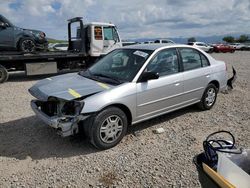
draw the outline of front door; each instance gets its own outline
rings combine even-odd
[[[104,36],[103,45],[103,54],[106,54],[113,50],[117,48],[122,47],[121,44],[121,40],[120,42],[119,36],[117,32],[115,27],[113,26],[104,26],[103,29]]]
[[[183,101],[182,98],[183,89],[182,74],[180,71],[179,63],[177,54],[176,49],[166,49],[159,52],[149,63],[144,71],[155,72],[159,73],[159,78],[155,80],[151,80],[144,82],[137,83],[137,116],[135,121],[139,121],[141,120],[150,118],[179,107]]]

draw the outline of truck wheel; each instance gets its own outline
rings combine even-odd
[[[24,38],[20,40],[19,43],[19,50],[22,52],[26,53],[30,53],[35,52],[36,48],[35,42],[31,39],[29,38]]]
[[[88,135],[90,141],[96,148],[101,149],[108,149],[113,147],[117,145],[122,139],[125,135],[127,131],[128,122],[127,121],[127,117],[125,113],[120,109],[115,107],[111,107],[102,111],[94,117],[93,124],[89,124],[89,128]]]
[[[205,90],[202,97],[201,101],[198,103],[198,107],[202,110],[210,110],[212,108],[216,101],[217,95],[218,90],[214,84],[209,84]]]
[[[7,81],[9,75],[7,70],[6,69],[6,68],[1,65],[0,66],[0,83],[2,83],[6,81]]]

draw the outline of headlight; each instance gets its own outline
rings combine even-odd
[[[40,32],[39,34],[41,38],[45,38],[46,36],[47,35],[43,32]]]
[[[70,102],[66,102],[63,106],[61,110],[62,114],[67,115],[76,115],[80,114],[81,111],[84,105],[84,102],[76,101],[68,101]]]

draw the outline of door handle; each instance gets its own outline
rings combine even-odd
[[[209,78],[210,76],[210,74],[206,75],[206,78]]]

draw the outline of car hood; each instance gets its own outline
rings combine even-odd
[[[71,100],[84,97],[104,91],[110,89],[115,86],[110,85],[105,83],[106,84],[93,80],[89,79],[79,75],[76,73],[69,73],[71,74],[67,74],[44,79],[38,82],[33,86],[29,89],[29,91],[33,96],[39,100],[43,101],[47,101],[49,97],[54,97],[59,98],[65,100]]]

